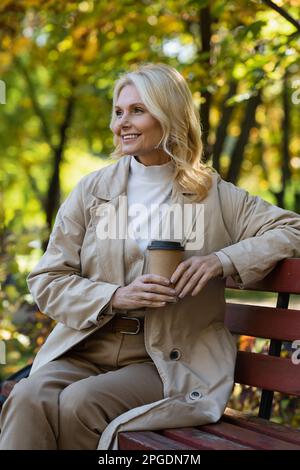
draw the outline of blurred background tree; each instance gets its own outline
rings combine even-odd
[[[6,104],[0,104],[1,186],[0,224],[1,250],[0,336],[6,341],[8,363],[2,367],[0,379],[30,361],[53,326],[53,322],[39,312],[27,290],[26,276],[45,250],[58,207],[82,176],[111,162],[109,156],[113,148],[112,135],[109,126],[114,82],[122,72],[133,69],[141,62],[165,62],[177,68],[187,80],[201,115],[204,145],[204,158],[215,167],[224,178],[282,207],[300,212],[300,135],[300,72],[299,53],[300,47],[299,0],[258,1],[153,0],[94,0],[57,2],[53,0],[2,0],[0,7],[0,78],[6,85]]]

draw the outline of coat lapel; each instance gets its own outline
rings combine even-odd
[[[188,243],[194,228],[197,221],[200,217],[203,212],[203,204],[196,203],[191,201],[187,196],[194,196],[196,193],[182,193],[178,186],[176,182],[174,182],[173,185],[171,197],[170,202],[171,208],[173,205],[177,205],[179,209],[179,220],[176,220],[174,225],[179,226],[181,230],[179,240],[176,236],[176,241],[179,241],[183,247],[188,248]]]
[[[91,218],[95,233],[98,261],[100,269],[105,281],[122,285],[125,285],[124,258],[124,237],[105,231],[108,223],[111,223],[113,217],[117,222],[117,228],[123,231],[127,229],[127,207],[126,198],[128,177],[129,173],[130,157],[123,157],[116,164],[108,166],[102,178],[93,190],[92,195],[96,201],[90,210]]]

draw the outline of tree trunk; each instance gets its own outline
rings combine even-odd
[[[216,132],[216,137],[213,149],[213,166],[216,170],[216,171],[220,172],[220,158],[223,148],[227,133],[227,129],[231,118],[234,107],[232,106],[228,106],[227,103],[230,98],[235,95],[237,87],[237,81],[231,81],[229,85],[229,89],[227,94],[223,102],[220,115],[220,120],[219,125]]]
[[[289,143],[290,135],[290,100],[288,86],[288,72],[286,72],[284,76],[283,83],[283,92],[282,96],[283,100],[283,113],[282,126],[281,126],[283,134],[282,137],[282,157],[281,186],[281,191],[273,194],[276,196],[278,206],[284,208],[285,206],[284,197],[285,199],[286,186],[290,179],[290,171],[289,167],[290,157]]]
[[[211,19],[210,10],[209,6],[200,9],[200,24],[201,46],[202,46],[201,53],[208,54],[202,64],[208,76],[210,72],[211,62],[210,53],[211,55]],[[203,153],[203,161],[206,162],[211,154],[211,151],[208,147],[208,139],[210,128],[210,119],[211,97],[211,92],[207,89],[202,93],[202,97],[204,100],[200,107],[200,113],[202,129]]]
[[[60,167],[66,142],[66,132],[70,124],[72,119],[75,101],[73,95],[71,95],[68,100],[66,107],[66,110],[64,120],[60,128],[60,137],[58,146],[54,149],[53,156],[53,172],[49,184],[45,206],[47,226],[50,232],[52,228],[53,220],[60,203]],[[43,245],[44,251],[47,247],[49,240],[46,240]]]
[[[55,150],[53,157],[53,172],[50,181],[47,194],[46,209],[46,218],[48,227],[51,228],[56,210],[58,208],[60,200],[60,182],[59,177],[60,165],[63,155],[66,139],[66,131],[69,126],[71,119],[74,105],[74,101],[72,97],[68,101],[66,108],[65,118],[60,130],[60,140],[59,144]]]
[[[236,185],[238,179],[243,159],[244,151],[249,138],[249,136],[251,129],[255,124],[255,116],[257,107],[261,101],[261,94],[259,91],[257,94],[251,97],[248,101],[246,106],[244,118],[241,124],[241,131],[234,148],[232,154],[229,168],[226,179]]]

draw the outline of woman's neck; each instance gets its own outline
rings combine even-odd
[[[164,153],[165,154],[158,154],[154,156],[140,156],[134,155],[134,157],[137,161],[145,166],[160,165],[167,163],[171,160],[170,156]]]

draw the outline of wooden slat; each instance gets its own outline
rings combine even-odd
[[[232,424],[221,421],[215,424],[201,426],[198,428],[206,432],[211,433],[216,435],[239,443],[243,445],[247,445],[253,447],[254,449],[273,450],[300,450],[300,445],[283,441],[254,431],[236,426]]]
[[[226,307],[225,324],[232,333],[241,334],[250,336],[288,341],[292,341],[296,339],[300,339],[300,311],[298,310],[267,307],[239,304],[227,303]]]
[[[258,417],[252,416],[250,414],[241,412],[230,408],[226,408],[224,416],[222,417],[222,421],[228,422],[237,426],[261,433],[281,440],[300,445],[300,431],[292,428],[285,425],[274,423]]]
[[[242,445],[238,443],[204,432],[196,428],[192,427],[191,428],[169,429],[163,431],[163,435],[171,439],[176,441],[181,442],[189,446],[192,446],[199,450],[253,450],[251,447]]]
[[[130,432],[123,432],[119,433],[119,449],[122,450],[195,450],[195,447],[189,446],[172,440],[166,437],[151,431],[147,431],[139,432],[132,431]]]
[[[248,290],[253,290],[274,292],[278,292],[294,294],[300,294],[300,258],[289,258],[278,263],[274,270],[262,280],[254,284],[244,287]],[[239,288],[237,284],[229,277],[226,281],[226,287],[237,289]]]
[[[238,351],[235,372],[235,382],[257,387],[263,389],[276,391],[292,395],[300,396],[300,371],[299,366],[292,363],[291,359],[264,355],[262,354]]]

